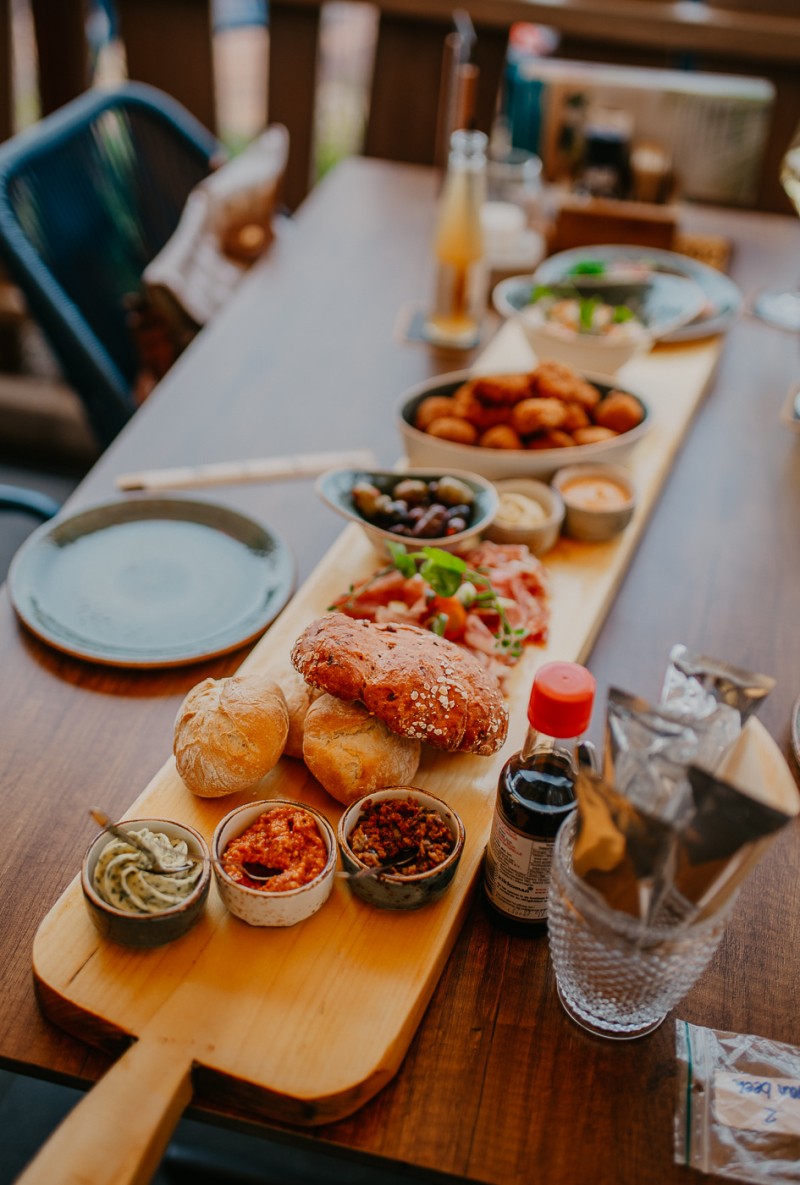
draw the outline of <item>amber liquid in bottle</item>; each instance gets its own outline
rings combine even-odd
[[[481,214],[486,189],[486,136],[481,132],[461,130],[453,133],[448,170],[439,207],[434,245],[435,275],[433,304],[426,321],[426,337],[433,343],[446,346],[461,346],[473,343],[479,334],[486,303],[486,272]]]
[[[501,771],[498,786],[497,812],[501,823],[537,843],[532,859],[536,861],[535,851],[541,850],[542,879],[538,895],[544,895],[544,917],[529,920],[515,917],[501,909],[492,900],[487,890],[484,894],[485,902],[494,922],[508,932],[533,936],[546,933],[546,889],[549,876],[549,857],[555,837],[561,825],[575,807],[575,772],[571,754],[565,749],[555,748],[551,750],[535,750],[529,757],[520,752],[512,756]],[[491,881],[494,873],[490,870],[487,877]],[[492,858],[490,854],[487,858],[491,868]]]

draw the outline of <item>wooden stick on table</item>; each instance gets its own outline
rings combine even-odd
[[[286,479],[317,476],[329,469],[350,467],[376,468],[377,461],[371,450],[356,450],[349,452],[327,452],[312,454],[300,454],[269,458],[257,458],[241,461],[212,463],[198,466],[143,471],[119,476],[116,481],[117,488],[124,491],[161,490]]]

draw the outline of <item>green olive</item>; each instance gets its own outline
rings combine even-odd
[[[472,489],[463,482],[453,476],[445,476],[438,480],[436,491],[436,497],[442,503],[448,506],[460,504],[471,506],[475,499]]]

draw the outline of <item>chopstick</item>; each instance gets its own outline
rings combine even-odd
[[[277,457],[213,463],[202,465],[150,470],[120,475],[116,480],[117,488],[124,491],[163,490],[252,482],[262,482],[291,478],[316,476],[332,468],[358,467],[375,468],[377,460],[371,450],[355,450],[347,452],[330,452],[299,454]]]

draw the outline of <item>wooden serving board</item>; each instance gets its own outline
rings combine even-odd
[[[654,425],[630,459],[640,494],[635,520],[621,537],[606,544],[583,544],[563,539],[545,561],[552,579],[552,624],[547,648],[529,650],[509,681],[511,721],[506,747],[492,759],[427,751],[414,782],[445,798],[462,817],[468,839],[452,888],[438,903],[412,913],[378,911],[354,898],[342,880],[318,914],[291,929],[254,929],[226,913],[213,885],[205,917],[188,935],[166,947],[140,953],[102,940],[91,925],[76,877],[42,923],[33,946],[34,973],[42,1006],[51,1020],[91,1043],[107,1044],[113,1036],[138,1039],[65,1122],[25,1175],[22,1181],[147,1181],[192,1091],[193,1081],[206,1099],[220,1099],[295,1125],[326,1123],[351,1113],[377,1092],[397,1071],[455,940],[477,882],[492,815],[498,772],[524,737],[527,700],[534,670],[543,660],[585,660],[681,440],[709,380],[721,348],[718,340],[665,348],[628,366],[619,383],[641,393],[654,411]],[[340,810],[298,762],[285,757],[255,792],[210,801],[196,798],[183,786],[171,757],[127,811],[127,817],[160,816],[190,824],[210,839],[216,822],[233,807],[252,798],[286,797],[316,805],[335,823]],[[376,557],[360,528],[349,526],[242,666],[281,674],[297,634],[354,580],[375,570]],[[483,372],[530,368],[535,361],[517,326],[507,325],[480,361]]]

